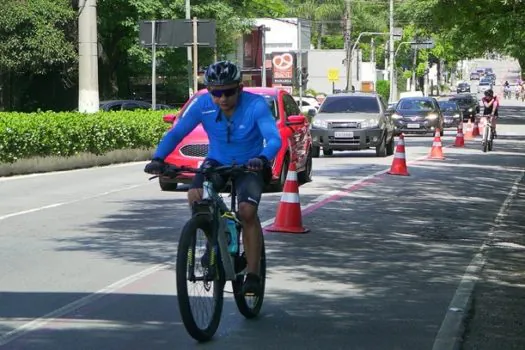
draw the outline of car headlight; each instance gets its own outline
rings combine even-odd
[[[359,124],[361,124],[361,128],[374,128],[379,126],[379,120],[374,118],[373,119],[369,119],[364,121]]]
[[[318,128],[328,129],[328,125],[327,121],[323,120],[319,120],[315,119],[314,118],[313,125],[314,126]]]
[[[394,113],[393,115],[392,113],[392,118],[395,119],[401,119],[403,118],[402,115],[400,115],[396,113]]]
[[[434,120],[438,118],[438,115],[436,114],[429,114],[427,117],[427,119]]]
[[[453,118],[460,118],[460,114],[455,114],[454,113]]]
[[[471,112],[473,111],[473,108],[469,108],[468,111]]]

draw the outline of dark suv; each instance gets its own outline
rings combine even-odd
[[[395,127],[390,116],[385,115],[386,105],[382,98],[376,93],[343,93],[341,94],[327,96],[323,102],[313,120],[311,131],[313,146],[312,152],[315,157],[319,156],[320,148],[322,146],[324,155],[332,155],[334,150],[360,150],[372,147],[376,148],[376,155],[380,157],[394,154],[394,137]]]
[[[458,94],[448,98],[448,100],[456,102],[460,108],[462,112],[463,116],[463,121],[467,121],[470,119],[472,123],[475,121],[476,115],[480,112],[480,108],[479,104],[477,100],[473,95],[469,94]]]
[[[457,92],[458,94],[464,92],[470,92],[471,90],[470,85],[468,83],[462,82],[457,85]]]

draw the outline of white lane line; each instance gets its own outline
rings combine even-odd
[[[68,304],[45,315],[35,319],[1,336],[0,337],[0,346],[5,345],[23,336],[28,333],[44,327],[48,323],[55,321],[61,317],[104,297],[105,296],[122,288],[156,272],[172,266],[168,264],[159,264],[124,278],[95,292]]]
[[[16,180],[22,180],[37,177],[50,176],[63,174],[70,173],[82,172],[93,171],[104,169],[120,168],[123,167],[133,166],[146,163],[146,161],[137,161],[135,162],[123,163],[104,166],[97,166],[86,168],[68,170],[54,171],[49,172],[21,175],[10,176],[4,177],[0,177],[0,182],[4,182]]]
[[[452,300],[448,307],[447,312],[436,337],[433,346],[432,350],[453,350],[458,349],[461,343],[464,330],[464,321],[468,314],[472,299],[472,293],[475,285],[486,263],[486,252],[497,228],[502,223],[506,216],[511,203],[517,194],[520,182],[525,178],[525,172],[522,172],[514,182],[505,200],[501,206],[494,223],[488,233],[487,237],[470,263],[463,276]]]
[[[116,193],[128,190],[147,185],[147,184],[132,185],[121,188],[114,190],[108,191],[90,196],[83,197],[78,199],[64,202],[56,203],[40,207],[30,209],[0,216],[0,221],[10,218],[18,216],[32,213],[48,209],[76,203],[86,200],[97,198]]]

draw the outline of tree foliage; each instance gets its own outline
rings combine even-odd
[[[72,63],[76,60],[75,43],[72,39],[71,34],[72,29],[70,25],[75,16],[69,0],[33,0],[29,1],[9,0],[2,0],[0,7],[0,70],[8,70],[19,73],[29,72],[35,74],[43,74],[58,66]]]

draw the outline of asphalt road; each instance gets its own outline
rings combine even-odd
[[[468,141],[465,148],[452,148],[455,132],[449,131],[443,139],[446,160],[426,161],[433,140],[427,136],[406,138],[410,177],[386,176],[393,158],[376,158],[373,152],[336,152],[334,156],[315,159],[314,181],[300,188],[304,225],[312,231],[305,235],[266,234],[268,257],[267,295],[261,317],[254,321],[244,320],[237,312],[232,298],[227,294],[220,329],[214,341],[199,346],[185,332],[178,313],[173,265],[180,229],[190,213],[185,204],[185,190],[165,194],[142,173],[143,163],[6,179],[0,179],[0,349],[190,349],[199,347],[218,349],[432,349],[451,330],[446,321],[466,270],[484,243],[524,169],[525,108],[505,101],[494,152],[482,154],[480,140]],[[261,217],[267,224],[272,222],[281,195],[266,193],[261,206]]]

